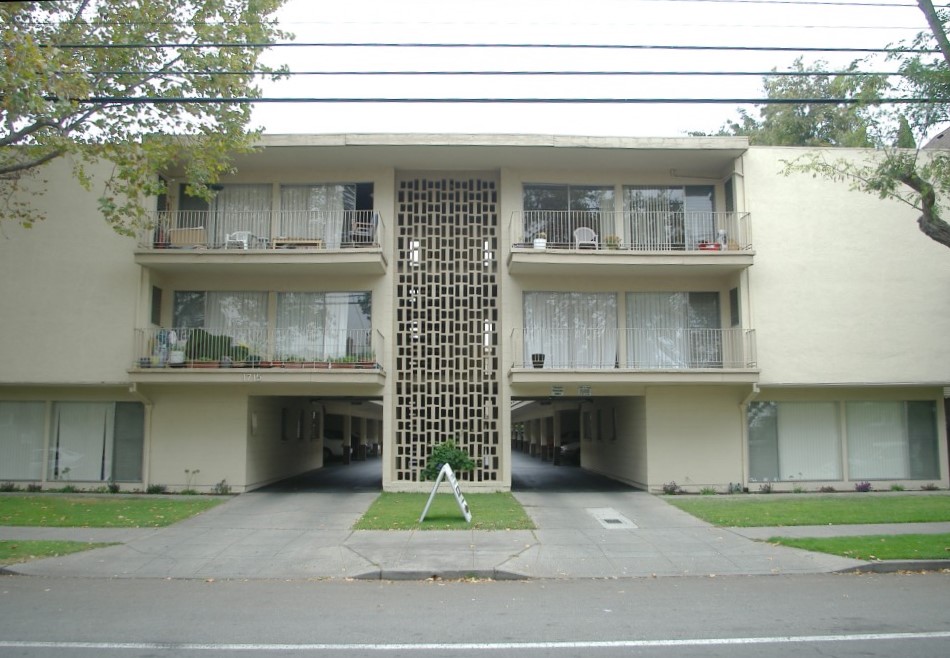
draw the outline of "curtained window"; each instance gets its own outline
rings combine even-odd
[[[248,231],[259,237],[269,237],[272,208],[272,186],[268,184],[255,184],[251,185],[229,185],[222,188],[216,195],[211,205],[212,214],[214,218],[213,234],[215,244],[224,244],[226,235],[236,231]]]
[[[659,293],[627,293],[627,367],[643,369],[688,368],[722,368],[722,332],[720,326],[719,294],[714,292],[663,292]]]
[[[614,188],[609,186],[551,185],[525,185],[523,189],[524,225],[523,230],[526,239],[531,239],[539,232],[546,232],[548,242],[556,244],[573,244],[573,230],[579,227],[589,227],[603,240],[607,232],[613,232],[613,227],[609,215],[605,218],[602,213],[611,213],[614,209]]]
[[[139,403],[95,402],[58,402],[54,405],[53,421],[48,459],[47,479],[90,482],[100,481],[141,481],[144,432],[144,407]]]
[[[525,338],[524,351],[525,366],[530,367],[532,354],[545,353],[545,367],[562,368],[614,368],[618,356],[617,333],[617,308],[616,294],[610,293],[549,292],[526,292],[524,297]]]
[[[41,480],[44,455],[46,403],[41,401],[0,401],[0,474],[0,480]]]
[[[187,330],[201,328],[212,334],[229,336],[234,344],[247,346],[252,353],[264,350],[267,344],[267,292],[247,291],[176,291],[174,299],[173,320],[175,328],[187,336]]]
[[[717,235],[715,226],[713,185],[672,187],[630,186],[624,187],[623,194],[625,222],[624,241],[628,244],[647,250],[695,250],[700,242],[716,240]]]
[[[326,185],[294,185],[281,187],[281,211],[278,232],[279,236],[309,239],[322,239],[328,248],[338,248],[344,239],[349,227],[346,218],[348,213],[357,209],[357,198],[358,184],[328,184]]]
[[[364,358],[372,355],[371,314],[371,294],[367,292],[290,292],[279,294],[277,302],[277,353],[279,358],[292,358],[313,361],[351,357]]]
[[[842,480],[841,414],[844,414],[845,446],[849,480],[898,479],[937,479],[940,473],[936,407],[933,401],[873,401],[833,402],[753,402],[747,411],[750,479],[760,481],[785,480]]]

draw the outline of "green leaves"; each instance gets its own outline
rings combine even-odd
[[[145,199],[162,191],[158,174],[181,163],[184,182],[203,187],[230,170],[232,155],[250,150],[256,136],[246,131],[251,112],[249,104],[152,102],[161,99],[194,97],[228,99],[260,96],[252,71],[265,71],[278,78],[283,70],[266,67],[259,60],[263,45],[288,36],[277,29],[271,16],[286,0],[158,0],[144,4],[122,0],[65,0],[57,3],[0,3],[0,148],[0,162],[0,198],[6,199],[4,217],[26,225],[40,218],[21,198],[20,181],[54,158],[73,154],[74,174],[88,189],[87,165],[103,158],[115,164],[111,177],[105,183],[100,205],[106,220],[120,233],[129,233],[148,222]],[[89,102],[90,98],[128,99],[121,102]]]

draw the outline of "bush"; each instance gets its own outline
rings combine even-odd
[[[822,493],[835,493],[836,489],[832,486],[828,485],[824,485],[819,488],[819,492]]]
[[[717,491],[715,487],[710,487],[702,487],[700,491],[700,495],[716,495]]]
[[[867,481],[857,482],[854,486],[856,492],[868,492],[872,490],[872,484]]]
[[[662,485],[662,489],[664,494],[669,495],[676,495],[682,493],[682,488],[674,481],[670,482]]]
[[[17,483],[11,482],[6,481],[4,482],[0,482],[0,492],[14,492],[19,490]]]
[[[444,464],[448,464],[457,473],[473,470],[476,465],[475,461],[461,448],[455,445],[454,440],[450,439],[433,448],[428,458],[426,465],[421,474],[423,480],[432,480],[436,479]]]
[[[222,480],[213,486],[213,493],[217,495],[227,495],[231,493],[231,487],[226,481],[226,479],[222,479]]]
[[[906,490],[904,486],[899,484],[892,484],[890,488],[891,491],[897,491],[897,492]]]
[[[766,482],[759,486],[759,492],[764,494],[768,494],[772,493],[773,488],[771,483]]]
[[[933,483],[929,483],[921,486],[921,490],[928,491],[935,491],[940,489],[941,488],[937,485]]]
[[[167,485],[161,484],[149,484],[146,490],[146,493],[151,494],[165,494],[167,491]]]

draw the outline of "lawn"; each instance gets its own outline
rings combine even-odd
[[[466,530],[470,529],[487,530],[534,529],[534,524],[514,497],[509,493],[478,493],[466,494],[465,499],[473,516],[471,524],[466,522],[452,494],[438,494],[432,504],[424,522],[420,524],[419,519],[429,497],[427,493],[398,493],[384,492],[374,502],[353,528],[360,530]]]
[[[221,499],[190,496],[178,498],[170,498],[146,496],[140,497],[120,497],[66,496],[54,494],[43,494],[34,496],[13,495],[0,497],[0,526],[82,527],[122,528],[167,526],[207,510],[219,504]]]
[[[938,522],[950,521],[950,494],[926,495],[889,494],[878,495],[871,493],[856,495],[831,494],[827,495],[800,494],[796,495],[763,495],[708,497],[668,496],[664,500],[689,513],[717,526],[736,527],[862,524],[885,523]]]
[[[775,537],[768,540],[786,546],[864,560],[950,560],[950,534],[935,534],[877,535],[825,538],[797,538]]]
[[[33,540],[0,540],[0,566],[29,561],[31,560],[59,556],[82,551],[105,547],[114,544],[67,541]]]

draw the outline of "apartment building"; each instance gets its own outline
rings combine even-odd
[[[117,235],[97,216],[96,197],[71,179],[67,162],[52,163],[44,173],[45,193],[31,198],[48,216],[31,230],[8,225],[0,242],[0,300],[0,481],[94,488],[113,482],[130,491],[160,484],[176,489],[247,491],[321,466],[330,458],[378,460],[386,490],[425,490],[419,475],[431,446],[453,438],[479,463],[461,478],[466,490],[505,490],[511,487],[511,453],[519,450],[557,467],[562,444],[576,448],[582,467],[653,492],[673,481],[687,490],[852,488],[864,480],[879,488],[949,485],[945,388],[950,385],[950,253],[918,232],[913,209],[851,191],[844,184],[779,172],[804,149],[752,147],[742,138],[605,138],[514,135],[272,135],[253,153],[241,157],[211,203],[186,195],[179,172],[166,171],[167,196],[155,200],[154,222],[135,239]],[[868,158],[861,150],[834,150],[834,157]]]

